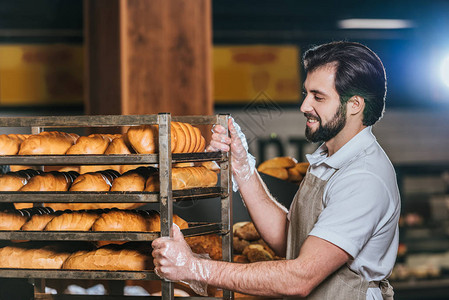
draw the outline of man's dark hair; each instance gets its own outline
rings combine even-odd
[[[322,66],[330,64],[335,66],[335,87],[340,97],[341,105],[345,104],[350,98],[356,95],[364,98],[365,102],[365,108],[363,114],[363,125],[370,126],[377,122],[382,116],[385,108],[386,86],[386,76],[384,67],[379,57],[371,50],[367,47],[359,43],[339,41],[321,45],[313,48],[305,52],[303,59],[304,66],[306,73],[311,72]]]

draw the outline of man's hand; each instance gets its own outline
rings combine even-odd
[[[155,273],[161,278],[173,281],[207,281],[209,273],[204,264],[204,260],[196,256],[192,251],[184,239],[183,235],[177,225],[173,224],[172,232],[173,234],[173,238],[162,237],[157,239],[152,242],[153,251],[152,254],[154,259]]]
[[[233,174],[237,182],[247,182],[254,172],[256,162],[254,157],[248,153],[248,147],[246,139],[238,124],[231,118],[229,118],[228,125],[231,137],[228,138],[226,130],[223,126],[219,125],[214,126],[213,131],[212,139],[209,146],[207,147],[207,151],[231,151],[231,161]],[[236,182],[234,182],[234,186],[236,186]]]

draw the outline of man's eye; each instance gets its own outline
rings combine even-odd
[[[318,97],[320,96],[315,95],[314,97],[316,101],[321,101],[325,98]]]

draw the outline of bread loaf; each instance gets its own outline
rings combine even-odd
[[[75,144],[75,143],[79,135],[60,132],[52,131],[54,132],[42,132],[36,135],[32,135],[26,139],[21,143],[18,155],[42,155],[46,154],[51,155],[56,155],[65,154],[70,147]]]
[[[206,168],[201,166],[202,167],[194,167],[172,168],[172,189],[177,190],[193,188],[200,187],[211,187],[216,185],[218,178],[216,173]],[[159,191],[159,178],[158,174],[149,177],[146,183],[145,191]]]
[[[145,215],[143,212],[124,210],[112,210],[101,215],[95,222],[92,227],[92,231],[141,231],[145,232],[158,231],[160,230],[160,218],[158,213],[154,213]]]
[[[70,253],[66,251],[62,251],[54,246],[45,246],[41,248],[31,248],[24,246],[7,246],[0,249],[0,268],[16,268],[39,269],[60,269],[64,261],[69,257]]]
[[[67,150],[66,154],[70,155],[89,154],[103,154],[109,145],[111,139],[108,135],[96,134],[92,134],[88,136],[82,136],[77,139],[76,143]]]
[[[156,127],[151,125],[144,125],[140,126],[130,127],[127,132],[127,138],[131,145],[134,150],[138,153],[143,154],[147,154],[156,153],[157,150],[158,132]]]
[[[21,230],[26,231],[40,231],[44,230],[47,225],[52,219],[56,217],[56,214],[52,213],[48,213],[46,214],[36,214],[31,217],[21,228]]]
[[[23,172],[9,172],[6,174],[0,175],[0,191],[17,191],[26,184],[31,177],[27,173]]]
[[[128,171],[117,178],[113,182],[111,187],[111,191],[144,191],[145,187],[145,183],[149,176],[156,173],[157,169],[154,168],[140,167],[133,170]]]
[[[106,170],[108,171],[94,172],[79,175],[71,186],[69,191],[109,191],[111,186],[114,179],[118,177],[118,172],[111,170]]]
[[[0,212],[0,230],[19,230],[28,219],[29,217],[21,215],[18,211],[15,211],[11,212]]]
[[[77,175],[75,172],[49,172],[47,173],[43,173],[32,177],[19,191],[25,192],[32,191],[67,191],[69,188],[73,180]]]
[[[80,251],[73,254],[68,257],[61,267],[64,269],[87,270],[116,270],[131,271],[152,270],[154,269],[153,260],[151,253],[151,247],[147,246],[136,249],[135,246],[129,246],[125,245],[108,245],[93,251]]]
[[[258,168],[259,171],[263,171],[268,168],[289,168],[294,167],[297,163],[296,159],[295,159],[291,157],[275,157],[275,158],[267,160],[260,164]]]
[[[101,213],[96,211],[75,211],[71,212],[67,212],[60,215],[56,216],[45,226],[44,230],[49,231],[89,231],[96,220],[100,217]]]
[[[127,140],[124,135],[113,139],[106,150],[105,150],[104,154],[109,155],[120,154],[124,155],[122,154],[128,155],[132,153],[130,149],[132,149]],[[110,168],[115,170],[123,174],[124,173],[130,169],[136,168],[134,166],[130,165],[111,165]]]
[[[5,135],[7,134],[3,134],[1,135],[0,136],[0,155],[15,155],[18,153],[20,146],[24,139],[28,137],[28,135],[21,135],[11,134]]]

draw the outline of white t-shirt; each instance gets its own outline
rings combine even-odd
[[[312,230],[309,234],[331,242],[346,251],[353,259],[348,262],[349,268],[361,275],[368,281],[379,281],[389,276],[394,265],[397,253],[399,238],[398,223],[400,212],[400,198],[394,169],[390,161],[372,133],[371,127],[367,127],[358,134],[330,157],[327,156],[327,149],[324,143],[312,154],[306,156],[311,165],[309,171],[314,175],[324,180],[328,180],[323,197],[323,210]],[[382,299],[380,288],[368,288],[367,299]]]

